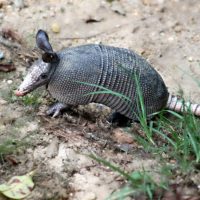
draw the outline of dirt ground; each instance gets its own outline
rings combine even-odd
[[[111,127],[104,119],[110,111],[106,108],[92,104],[64,114],[56,119],[46,116],[45,111],[49,104],[50,98],[44,90],[40,89],[36,105],[29,102],[24,103],[18,98],[14,96],[13,92],[20,83],[30,63],[35,59],[37,54],[32,51],[35,47],[35,35],[38,29],[44,29],[49,33],[50,39],[56,51],[66,47],[90,43],[99,43],[132,49],[144,57],[159,71],[166,83],[170,92],[177,94],[183,94],[185,98],[200,102],[200,92],[198,84],[198,79],[200,72],[199,46],[200,42],[200,5],[199,0],[132,0],[110,1],[98,0],[94,1],[86,0],[48,0],[24,1],[24,5],[15,3],[19,1],[0,0],[0,31],[13,30],[18,36],[13,38],[19,47],[7,47],[0,42],[0,52],[4,53],[4,58],[0,63],[5,63],[12,61],[17,70],[8,73],[0,72],[0,144],[11,138],[27,142],[28,146],[12,155],[0,160],[0,183],[4,182],[14,175],[22,175],[34,169],[38,172],[34,178],[36,185],[30,196],[25,199],[59,199],[82,200],[102,200],[125,184],[121,177],[106,167],[99,164],[85,155],[93,153],[120,166],[130,172],[144,168],[156,175],[155,171],[160,164],[149,155],[144,153],[131,136],[127,135],[123,129]]]

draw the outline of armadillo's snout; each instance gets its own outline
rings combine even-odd
[[[16,96],[23,96],[27,93],[25,93],[19,90],[16,90],[15,93]]]
[[[24,82],[22,82],[22,83],[15,92],[15,95],[18,96],[25,96],[28,92],[27,86],[25,89],[24,84]]]
[[[15,91],[15,95],[18,96],[24,96],[31,91],[32,91],[31,89],[33,88],[32,83],[32,81],[30,84],[30,80],[32,80],[30,75],[27,75],[20,85],[19,86],[17,90]]]

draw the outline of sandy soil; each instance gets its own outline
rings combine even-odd
[[[128,171],[132,171],[144,168],[152,172],[156,176],[155,172],[159,164],[135,144],[134,137],[127,136],[123,129],[110,127],[105,121],[105,117],[109,111],[105,108],[100,112],[95,111],[100,109],[94,105],[87,106],[71,112],[56,119],[45,116],[45,112],[50,99],[42,89],[38,90],[40,103],[35,106],[25,105],[11,93],[18,86],[28,67],[36,55],[31,51],[35,46],[34,36],[39,28],[47,30],[55,51],[66,47],[89,43],[99,43],[132,49],[147,59],[159,71],[166,83],[170,92],[177,94],[183,93],[184,97],[200,103],[200,91],[198,85],[198,78],[200,74],[199,56],[200,32],[199,20],[200,16],[200,5],[198,0],[126,0],[109,2],[105,1],[73,0],[61,0],[35,1],[27,0],[24,5],[15,5],[12,1],[0,0],[0,28],[15,30],[22,41],[21,48],[13,50],[0,44],[0,51],[4,52],[5,58],[2,62],[12,60],[17,70],[9,73],[0,72],[0,143],[10,138],[29,141],[25,149],[15,152],[12,159],[8,157],[0,162],[0,184],[15,175],[22,175],[36,168],[37,174],[34,179],[36,185],[31,195],[27,199],[60,199],[83,200],[103,200],[124,184],[123,179],[117,174],[84,155],[94,153],[121,166]],[[61,30],[55,33],[55,26]]]

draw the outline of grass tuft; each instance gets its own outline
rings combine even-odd
[[[137,196],[141,194],[146,194],[146,195],[149,199],[153,199],[153,196],[155,189],[159,188],[162,189],[167,189],[166,183],[164,182],[156,183],[156,181],[154,181],[151,175],[143,169],[143,171],[134,171],[130,173],[127,172],[123,170],[119,167],[115,165],[110,162],[96,156],[97,155],[91,154],[89,157],[104,165],[108,167],[113,171],[118,173],[128,181],[129,183],[128,185],[110,195],[107,199],[108,200],[113,200],[124,199],[128,196]]]
[[[170,183],[176,181],[176,176],[180,176],[184,177],[193,171],[200,172],[195,166],[199,166],[200,158],[200,120],[193,115],[190,111],[190,107],[186,108],[187,113],[179,114],[173,111],[167,110],[163,110],[152,115],[157,115],[157,120],[148,120],[146,114],[143,96],[140,86],[138,77],[134,75],[133,80],[135,81],[137,93],[137,106],[140,112],[139,116],[137,116],[139,120],[141,129],[143,134],[133,135],[139,144],[143,146],[143,151],[150,153],[156,159],[161,163],[160,171],[158,172],[161,177],[165,177],[163,183],[157,183],[152,177],[152,175],[144,171],[136,171],[129,173],[119,167],[114,165],[110,162],[93,155],[90,155],[91,158],[117,172],[128,181],[127,185],[118,191],[114,193],[108,198],[109,200],[118,199],[124,199],[128,196],[136,196],[140,194],[145,194],[150,199],[154,199],[156,191],[167,190]],[[117,96],[125,101],[131,102],[130,98],[101,86],[83,82],[79,82],[79,83],[95,87],[101,90],[89,93],[85,95],[109,94]],[[193,182],[189,177],[188,182]],[[185,103],[184,99],[182,103]],[[182,184],[188,184],[186,182]]]

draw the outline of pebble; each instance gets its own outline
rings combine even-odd
[[[12,84],[14,82],[11,80],[7,80],[7,81],[8,84]]]
[[[11,5],[7,5],[6,8],[6,12],[15,13],[13,11],[13,7]],[[5,17],[6,17],[6,16],[5,15]]]
[[[0,60],[4,59],[4,53],[0,51]]]
[[[60,28],[59,24],[55,22],[55,24],[54,22],[51,26],[51,30],[55,33],[60,33]]]
[[[1,20],[4,16],[3,12],[0,12],[0,18]]]
[[[181,25],[177,25],[177,27],[176,25],[174,29],[175,31],[175,32],[179,33],[180,31],[181,33],[182,29]]]
[[[168,37],[168,41],[172,42],[173,40],[174,42],[174,37],[170,36],[172,37]]]
[[[24,7],[24,0],[15,0],[14,3],[15,7],[21,9]]]
[[[132,147],[130,144],[119,144],[115,146],[116,148],[117,149],[126,153],[130,152],[133,148]]]
[[[189,62],[192,62],[193,61],[193,57],[191,56],[189,56],[188,59]]]
[[[84,194],[84,198],[81,200],[96,200],[97,198],[96,194],[92,192]]]
[[[165,0],[142,0],[142,3],[145,5],[160,4],[163,4]]]

